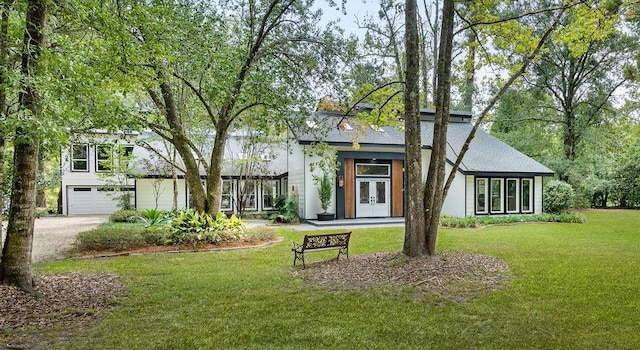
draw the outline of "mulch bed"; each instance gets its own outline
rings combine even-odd
[[[416,301],[432,300],[437,301],[465,302],[473,298],[499,289],[509,281],[511,275],[507,263],[492,256],[473,254],[444,252],[432,257],[408,258],[400,253],[379,253],[355,256],[337,261],[335,259],[309,264],[306,269],[298,269],[293,272],[309,284],[337,290],[354,289],[366,292],[377,291],[384,291],[386,295],[411,293]]]
[[[46,349],[54,342],[61,341],[75,332],[95,326],[106,313],[117,305],[117,299],[125,296],[125,287],[113,274],[88,274],[72,273],[70,274],[42,275],[34,275],[35,289],[42,297],[37,297],[22,291],[15,287],[0,285],[0,348],[7,349]]]

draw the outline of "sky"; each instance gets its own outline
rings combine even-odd
[[[315,5],[323,10],[323,22],[327,23],[332,20],[338,20],[340,26],[345,30],[345,34],[348,35],[352,33],[360,36],[364,36],[364,30],[358,28],[356,21],[358,18],[361,22],[367,14],[375,14],[378,9],[378,2],[373,0],[347,0],[345,5],[346,15],[339,10],[333,8],[328,4],[328,0],[318,0]],[[341,0],[335,0],[339,2]]]

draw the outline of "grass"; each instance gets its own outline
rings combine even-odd
[[[275,246],[239,251],[128,257],[91,260],[70,260],[45,264],[39,267],[41,273],[76,271],[111,272],[119,274],[128,286],[128,297],[93,330],[70,339],[70,343],[58,346],[74,349],[188,349],[403,349],[517,348],[612,349],[636,348],[640,341],[640,273],[640,213],[636,211],[589,211],[586,224],[562,224],[552,223],[489,227],[481,229],[444,229],[440,231],[438,250],[471,252],[496,256],[508,262],[513,274],[513,280],[501,290],[462,304],[421,302],[351,291],[331,291],[303,284],[290,274],[293,257],[290,248],[292,240],[301,241],[304,232],[280,231],[286,241]],[[403,232],[401,228],[356,229],[352,236],[351,255],[382,251],[398,251],[402,248]],[[311,260],[323,259],[323,254],[310,255]]]

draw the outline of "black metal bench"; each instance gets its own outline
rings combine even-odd
[[[305,266],[305,260],[304,256],[305,252],[310,251],[338,250],[337,260],[339,260],[340,255],[343,254],[348,258],[348,248],[351,232],[346,232],[342,233],[321,234],[315,235],[305,235],[302,245],[295,242],[293,242],[294,261],[293,264],[295,266],[297,260],[301,260],[303,264],[303,269]]]

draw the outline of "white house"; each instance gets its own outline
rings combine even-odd
[[[322,140],[335,148],[340,166],[337,176],[331,211],[340,219],[375,217],[404,217],[404,132],[392,127],[372,127],[363,134],[354,135],[356,129],[349,124],[355,122],[339,114],[318,113],[315,121],[319,123],[344,123],[340,127],[334,126]],[[481,215],[538,214],[542,212],[543,176],[553,176],[553,171],[483,131],[479,130],[471,143],[447,196],[442,210],[442,214],[460,217]],[[314,219],[321,210],[316,187],[313,183],[313,175],[309,170],[311,163],[319,161],[317,156],[310,156],[306,151],[316,139],[310,132],[305,135],[298,135],[298,143],[289,157],[288,171],[289,185],[298,189],[301,218]],[[448,127],[447,172],[448,177],[456,157],[472,127],[470,112],[452,112]],[[422,157],[423,175],[426,179],[432,144],[434,110],[421,110]],[[360,148],[355,151],[352,145],[355,136]]]
[[[90,134],[76,135],[71,146],[63,150],[61,169],[62,211],[63,215],[110,214],[118,210],[118,197],[128,190],[131,194],[131,206],[137,209],[156,208],[166,210],[172,210],[175,199],[178,210],[190,207],[190,194],[182,171],[177,169],[174,176],[171,166],[159,156],[140,145],[148,144],[165,157],[171,157],[172,151],[152,132],[133,133],[112,135],[105,132],[97,131]],[[245,135],[237,133],[230,136],[225,151],[225,164],[223,172],[223,188],[221,210],[228,212],[238,212],[241,206],[246,211],[273,211],[276,197],[282,193],[287,193],[286,150],[271,146],[242,147]],[[128,159],[129,167],[133,176],[110,176],[122,156]],[[201,175],[204,185],[205,173],[201,169]],[[202,150],[205,155],[208,151],[205,145]],[[176,163],[181,164],[179,158]],[[115,167],[110,164],[116,163]]]
[[[111,135],[100,133],[79,136],[62,155],[62,211],[67,215],[90,214],[108,214],[117,210],[116,197],[124,191],[133,192],[132,205],[138,209],[150,208],[171,209],[175,197],[179,208],[189,208],[189,192],[183,175],[179,170],[174,178],[166,167],[156,166],[160,161],[144,148],[137,145],[143,140],[149,140],[157,150],[159,143],[151,132]],[[335,148],[340,166],[336,175],[330,210],[340,219],[376,217],[404,217],[404,133],[396,128],[386,127],[375,127],[357,135],[359,149],[352,148],[356,128],[349,127],[353,120],[337,114],[318,112],[314,118],[316,122],[330,124],[329,132],[323,135],[323,141]],[[553,171],[483,131],[479,130],[457,173],[444,203],[443,214],[461,217],[481,215],[537,214],[542,212],[542,177],[553,175]],[[299,214],[303,219],[314,220],[321,209],[310,166],[319,159],[306,152],[317,139],[312,132],[296,135],[296,142],[288,147],[253,150],[261,159],[258,167],[249,172],[238,166],[247,156],[242,150],[243,138],[247,135],[233,134],[227,144],[223,177],[222,210],[228,212],[238,211],[240,205],[247,211],[270,211],[274,209],[274,199],[281,194],[295,194],[299,202]],[[471,129],[471,114],[453,111],[448,129],[448,172]],[[133,154],[133,168],[142,175],[116,184],[106,181],[103,175],[110,161],[117,161],[117,157],[107,157],[113,154]],[[428,169],[433,128],[433,110],[422,110],[423,173],[425,177]],[[344,122],[339,129],[336,124],[340,121]]]

